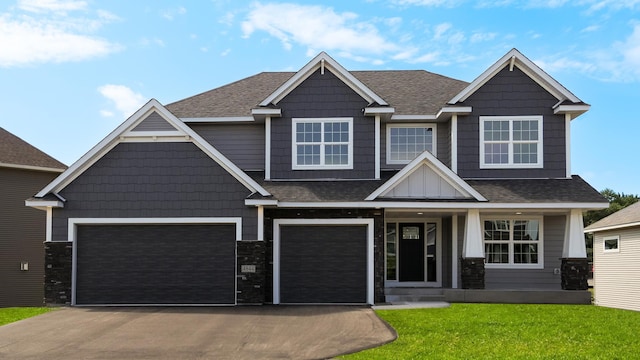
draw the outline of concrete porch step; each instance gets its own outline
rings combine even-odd
[[[441,302],[445,300],[443,289],[439,288],[404,287],[389,287],[385,289],[385,302],[390,303],[417,302]]]

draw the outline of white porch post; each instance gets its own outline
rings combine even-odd
[[[584,229],[582,213],[580,209],[572,209],[567,216],[562,256],[561,271],[561,288],[567,290],[587,290],[588,286],[587,277],[588,279],[589,267],[586,252],[586,246],[584,236]]]
[[[586,251],[586,247],[584,235],[584,229],[582,212],[578,209],[572,209],[570,213],[567,217],[564,240],[562,258],[587,258]]]
[[[480,220],[479,209],[469,209],[467,213],[465,225],[463,246],[461,260],[461,284],[463,289],[485,289],[485,276],[483,238],[482,228]]]
[[[466,218],[462,256],[464,258],[484,258],[484,251],[482,237],[482,233],[479,213],[479,209],[469,209]]]

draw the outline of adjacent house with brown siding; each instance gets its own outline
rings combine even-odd
[[[585,232],[594,234],[593,254],[594,258],[594,282],[595,304],[608,307],[640,311],[640,201],[604,218],[585,228]]]
[[[65,170],[66,166],[58,161],[2,128],[0,128],[0,307],[25,306],[41,306],[44,302],[44,265],[45,213],[26,206],[24,201]]]

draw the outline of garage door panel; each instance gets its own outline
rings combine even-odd
[[[282,225],[280,231],[280,295],[282,303],[366,303],[367,285],[367,226],[312,226]]]
[[[78,227],[77,238],[77,256],[76,303],[82,304],[235,304],[235,225],[90,225]]]

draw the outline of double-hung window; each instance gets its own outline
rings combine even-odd
[[[293,118],[292,123],[292,169],[353,169],[353,118]]]
[[[543,268],[543,252],[542,229],[542,218],[520,219],[496,218],[494,219],[484,219],[484,240],[486,264],[488,268]]]
[[[435,155],[436,143],[436,138],[435,136],[436,128],[435,124],[389,124],[387,127],[387,151],[386,162],[389,164],[406,164],[415,158],[426,150]]]
[[[543,168],[543,116],[480,116],[480,168]]]

